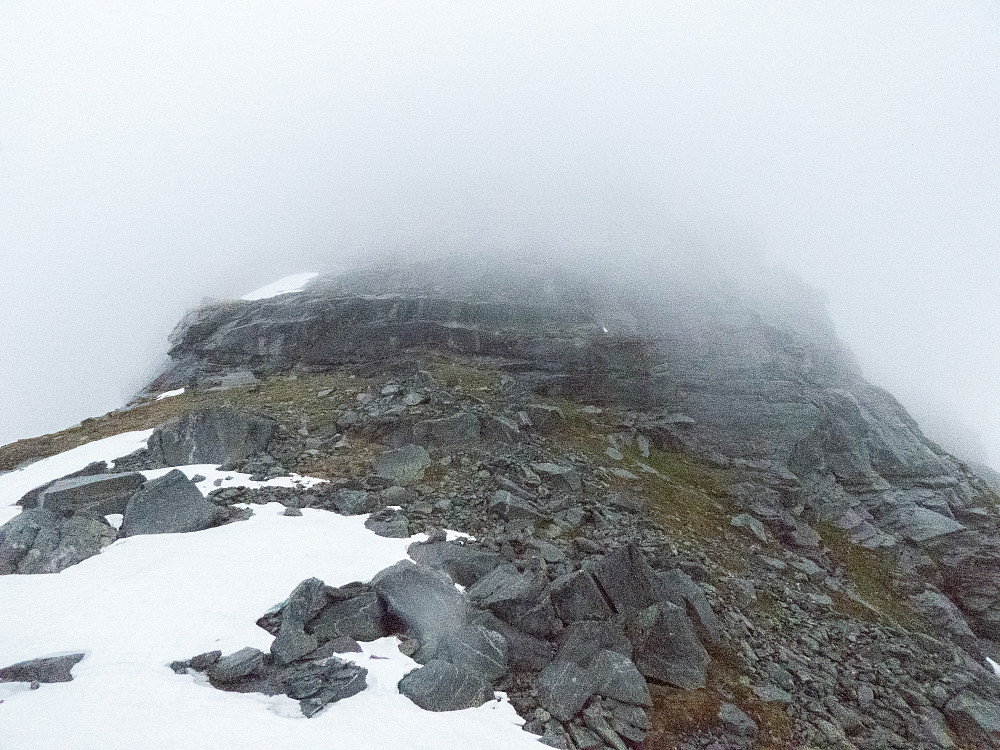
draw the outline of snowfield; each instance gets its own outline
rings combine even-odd
[[[251,301],[271,298],[283,294],[298,292],[302,290],[306,284],[318,275],[318,273],[312,272],[291,275],[278,280],[256,290],[242,297],[241,299]]]
[[[254,621],[285,598],[301,580],[315,576],[334,586],[369,578],[405,557],[408,545],[424,536],[396,540],[379,537],[364,527],[365,516],[347,517],[321,510],[303,509],[301,517],[284,517],[281,504],[254,506],[251,519],[193,533],[137,536],[119,540],[97,555],[54,575],[0,575],[0,667],[26,659],[84,651],[69,683],[45,684],[33,691],[24,683],[0,683],[0,748],[16,750],[95,750],[185,748],[289,749],[306,747],[375,748],[382,750],[493,750],[541,747],[535,736],[521,730],[522,720],[503,697],[478,708],[446,713],[426,712],[398,693],[396,682],[418,664],[399,653],[395,637],[363,644],[364,653],[343,655],[369,670],[367,690],[330,706],[310,720],[302,716],[297,702],[287,697],[231,693],[213,689],[202,675],[175,675],[167,664],[216,648],[227,654],[249,645],[267,651],[273,638]],[[99,460],[109,460],[144,446],[150,431],[125,434],[92,443],[0,477],[0,507],[7,506],[33,487]],[[257,485],[241,474],[217,472],[213,466],[178,467],[188,475],[205,474],[200,490],[209,492],[215,478],[224,478],[224,486]],[[281,478],[267,483],[292,485],[296,478]],[[302,485],[321,480],[297,478]]]

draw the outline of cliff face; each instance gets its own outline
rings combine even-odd
[[[966,466],[928,439],[893,396],[865,381],[849,353],[837,339],[815,293],[782,279],[747,291],[727,282],[699,286],[686,282],[579,273],[543,266],[451,258],[443,261],[370,269],[316,279],[301,293],[257,301],[224,302],[193,311],[171,335],[173,366],[150,386],[150,390],[216,385],[236,372],[247,378],[294,372],[323,372],[346,364],[384,371],[434,351],[481,358],[511,375],[535,393],[566,396],[586,403],[619,405],[630,411],[633,421],[660,448],[684,452],[740,473],[752,491],[744,494],[757,514],[798,544],[820,544],[811,527],[825,523],[843,530],[853,542],[869,548],[890,547],[902,566],[899,582],[907,595],[920,595],[928,584],[952,597],[979,636],[1000,639],[1000,571],[997,496]]]

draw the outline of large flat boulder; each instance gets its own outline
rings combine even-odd
[[[646,608],[662,600],[661,583],[640,550],[631,544],[606,555],[588,568],[604,594],[609,600],[617,613],[623,614]]]
[[[441,660],[432,660],[424,666],[409,673],[401,679],[398,685],[399,692],[407,697],[423,709],[436,712],[460,710],[480,706],[493,698],[493,691],[489,684],[475,673],[463,667]]]
[[[148,482],[129,501],[125,510],[121,531],[123,537],[146,534],[175,533],[198,531],[211,527],[227,517],[226,511],[206,500],[195,483],[191,481],[179,470],[173,470],[162,477]]]
[[[536,683],[539,703],[554,717],[562,721],[569,721],[581,711],[588,700],[595,694],[598,684],[596,676],[573,662],[562,660],[557,660],[548,665],[539,675]]]
[[[464,597],[445,574],[422,565],[403,560],[377,574],[371,581],[371,586],[383,603],[388,614],[402,624],[407,634],[421,643],[420,649],[413,657],[419,661],[428,660],[433,657],[442,638],[457,632],[467,624],[467,609]]]
[[[194,464],[225,464],[242,461],[266,450],[275,429],[275,422],[269,418],[233,409],[220,408],[187,413],[178,419],[156,429],[148,442],[148,450],[152,459],[163,466],[178,466]]]
[[[24,511],[0,528],[0,574],[32,574],[55,573],[99,553],[102,548],[112,543],[117,538],[117,532],[103,520],[77,516],[67,518],[47,510],[34,508]]]
[[[511,563],[497,568],[478,582],[466,592],[470,599],[482,608],[488,609],[500,619],[532,635],[544,637],[555,631],[555,614],[549,594],[548,579],[543,575],[528,571],[521,572]]]
[[[408,444],[398,448],[387,451],[375,462],[375,475],[397,486],[406,486],[422,479],[425,471],[431,464],[430,455],[424,447],[413,444]]]
[[[418,543],[409,546],[408,553],[414,561],[445,572],[458,584],[465,587],[471,586],[501,564],[502,560],[499,554],[456,542],[444,541],[442,542]]]
[[[668,602],[661,602],[637,613],[627,622],[627,633],[634,646],[634,662],[642,674],[655,681],[684,689],[705,688],[710,657],[697,637],[684,609]]]
[[[59,479],[41,493],[37,501],[37,507],[57,513],[64,514],[74,513],[96,517],[102,517],[109,514],[124,514],[127,503],[146,481],[141,473],[123,473],[121,474],[105,474]]]

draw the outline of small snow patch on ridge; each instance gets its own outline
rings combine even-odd
[[[178,389],[165,392],[157,396],[155,400],[158,401],[168,398],[181,395],[186,391],[184,387]]]
[[[258,289],[242,297],[243,300],[258,300],[270,298],[283,294],[298,292],[302,290],[306,284],[319,274],[312,271],[288,276]]]

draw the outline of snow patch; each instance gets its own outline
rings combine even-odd
[[[1000,664],[988,657],[987,656],[986,661],[988,665],[992,669],[995,676],[1000,677]]]
[[[185,388],[183,387],[181,388],[165,392],[158,395],[155,400],[158,401],[168,398],[178,396],[185,392]]]
[[[222,692],[209,687],[203,677],[174,675],[167,663],[216,648],[227,654],[248,645],[268,651],[272,636],[254,624],[258,617],[285,598],[298,582],[313,575],[334,586],[365,579],[406,557],[406,547],[418,538],[388,540],[364,528],[365,515],[349,517],[305,507],[301,517],[284,517],[282,504],[254,506],[254,515],[247,520],[195,533],[138,536],[119,540],[99,554],[57,574],[0,576],[0,665],[69,650],[88,653],[73,669],[74,681],[27,690],[25,685],[1,686],[3,721],[0,725],[0,746],[26,750],[71,747],[86,750],[113,747],[159,750],[167,736],[171,747],[189,749],[228,747],[275,750],[327,746],[389,750],[488,750],[540,748],[536,737],[521,730],[523,722],[503,696],[479,708],[446,713],[425,712],[397,692],[397,681],[418,664],[399,653],[394,637],[363,645],[364,653],[344,655],[369,670],[368,689],[306,720],[289,697]]]
[[[258,289],[242,297],[243,300],[258,300],[270,298],[283,294],[298,292],[302,290],[306,284],[318,275],[318,273],[312,272],[292,275],[288,276]]]
[[[206,496],[215,489],[234,487],[246,487],[254,490],[263,487],[281,487],[303,489],[325,482],[326,480],[310,477],[305,477],[295,473],[265,481],[255,481],[250,479],[250,474],[232,471],[221,471],[218,466],[209,464],[198,464],[141,471],[147,480],[159,478],[176,469],[185,474],[190,479],[201,474],[204,479],[198,482],[196,486]]]

